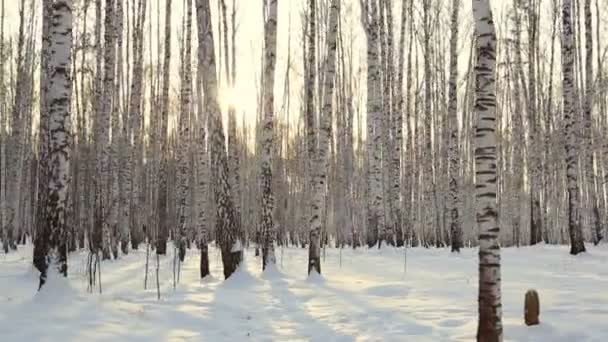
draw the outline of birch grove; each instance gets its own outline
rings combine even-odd
[[[263,0],[22,0],[0,3],[0,237],[3,253],[11,255],[32,243],[32,263],[40,274],[39,288],[52,281],[51,271],[68,277],[68,260],[79,251],[88,252],[84,270],[90,286],[101,285],[102,264],[129,254],[146,255],[144,286],[164,272],[165,259],[172,257],[177,268],[192,258],[197,258],[200,279],[211,276],[218,262],[226,279],[241,271],[248,249],[261,250],[260,268],[280,268],[287,247],[307,250],[307,275],[319,276],[325,263],[346,248],[396,250],[403,252],[405,273],[409,248],[450,248],[452,258],[471,248],[478,249],[478,341],[502,341],[501,249],[537,245],[568,245],[573,256],[605,243],[608,229],[608,4],[600,0],[538,0],[503,2],[496,0],[317,0],[295,1]],[[156,268],[149,266],[153,254]]]

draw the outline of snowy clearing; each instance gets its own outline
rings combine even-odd
[[[31,265],[31,246],[16,253],[0,256],[0,329],[3,341],[313,341],[474,341],[477,323],[477,249],[466,249],[459,255],[451,255],[448,249],[407,249],[407,268],[404,274],[403,249],[343,249],[327,249],[322,277],[305,277],[307,250],[292,248],[277,251],[279,271],[261,274],[259,257],[255,257],[251,248],[246,251],[246,267],[225,282],[221,278],[221,263],[216,248],[210,251],[213,278],[200,281],[198,274],[198,251],[190,250],[182,270],[181,280],[175,291],[172,287],[172,255],[161,258],[161,301],[156,300],[154,262],[151,266],[148,290],[143,290],[145,251],[136,251],[118,260],[102,263],[103,294],[87,293],[85,273],[86,252],[71,255],[69,284],[51,280],[44,293],[36,294],[37,274]],[[588,253],[576,257],[568,255],[568,247],[541,246],[502,250],[502,280],[505,341],[608,341],[608,246],[590,247]],[[541,305],[541,325],[527,328],[523,322],[523,295],[529,287],[539,290]]]

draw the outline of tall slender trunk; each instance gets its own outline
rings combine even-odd
[[[94,87],[94,97],[92,100],[94,112],[93,127],[93,143],[91,147],[91,152],[95,159],[95,169],[93,183],[94,217],[92,229],[89,238],[89,245],[91,252],[96,253],[102,248],[103,232],[103,215],[104,209],[102,205],[102,192],[104,181],[104,177],[102,177],[102,161],[101,152],[102,140],[104,135],[102,131],[102,118],[103,114],[102,110],[103,90],[103,55],[104,57],[102,42],[102,0],[95,0],[95,40],[96,54]],[[97,220],[101,217],[101,221]]]
[[[274,246],[275,234],[273,213],[274,209],[274,196],[272,187],[273,183],[272,178],[272,163],[274,128],[274,86],[277,45],[277,4],[278,0],[269,0],[267,14],[264,29],[265,34],[264,43],[264,80],[262,92],[264,118],[262,130],[261,181],[262,200],[261,221],[263,237],[262,252],[262,268],[264,269],[270,264],[276,264],[276,259],[274,253]]]
[[[397,71],[397,80],[393,87],[396,109],[395,107],[393,122],[394,128],[394,146],[395,148],[393,156],[393,189],[394,201],[397,200],[393,213],[397,238],[397,247],[404,245],[404,230],[403,217],[404,211],[407,211],[407,203],[409,202],[403,195],[405,187],[402,187],[402,182],[403,176],[410,177],[406,173],[401,171],[405,166],[406,160],[401,161],[403,148],[403,120],[404,110],[409,111],[409,108],[406,108],[404,103],[405,97],[403,93],[404,74],[405,44],[405,36],[407,20],[407,2],[403,0],[401,12],[401,24],[398,50],[399,52]],[[409,126],[408,119],[405,124]],[[400,197],[402,199],[399,203]]]
[[[396,113],[395,97],[393,96],[394,84],[394,64],[392,0],[381,0],[381,13],[385,13],[381,16],[381,23],[387,21],[384,25],[385,29],[381,29],[383,38],[381,39],[384,52],[383,61],[383,127],[384,131],[383,136],[382,164],[387,166],[383,168],[383,183],[386,187],[385,196],[385,201],[388,213],[385,217],[386,221],[384,234],[382,238],[387,244],[395,246],[395,233],[397,230],[397,223],[400,216],[400,205],[399,201],[400,191],[400,175],[399,167],[401,150],[401,146],[397,146],[397,130],[401,135],[401,129],[402,123],[401,114]],[[401,137],[399,137],[399,143],[401,143]]]
[[[115,11],[114,0],[106,0],[105,11],[104,40],[103,87],[98,127],[97,128],[97,147],[99,151],[98,156],[97,168],[101,186],[98,190],[100,194],[99,214],[101,218],[102,232],[102,252],[104,260],[110,258],[111,230],[113,228],[110,214],[112,210],[112,197],[111,193],[112,183],[112,173],[110,167],[111,150],[109,137],[110,131],[112,111],[112,103],[114,86],[115,64],[115,50],[114,43],[115,33],[113,28],[114,23]]]
[[[326,41],[327,47],[327,56],[324,67],[325,73],[323,80],[322,88],[323,104],[321,110],[320,121],[319,144],[316,153],[314,162],[313,179],[314,188],[311,203],[310,234],[308,273],[314,272],[321,273],[320,254],[320,242],[322,226],[323,222],[322,217],[326,202],[325,192],[327,184],[328,156],[328,151],[330,147],[332,105],[334,90],[334,81],[336,70],[337,33],[340,8],[340,0],[332,0],[330,11],[329,28]]]
[[[11,249],[16,249],[16,231],[20,226],[19,207],[21,192],[21,162],[24,149],[22,142],[25,127],[24,126],[25,89],[27,74],[25,70],[24,54],[25,46],[25,0],[21,0],[19,7],[19,26],[17,38],[17,49],[15,62],[17,74],[15,82],[14,95],[11,113],[11,128],[6,147],[7,151],[7,159],[6,190],[7,202],[4,208],[5,212],[2,216],[8,220],[2,228],[4,230],[3,247],[6,254]]]
[[[457,48],[458,42],[458,20],[460,0],[453,0],[452,5],[450,52],[450,70],[448,88],[448,111],[449,133],[448,149],[449,159],[449,189],[450,197],[449,202],[451,245],[452,252],[459,252],[462,245],[462,228],[460,223],[459,210],[459,195],[458,182],[459,174],[458,169],[459,165],[458,150],[458,108],[457,104],[458,100],[457,88],[458,74],[458,52]]]
[[[218,92],[214,46],[209,0],[196,0],[199,47],[199,53],[202,53],[202,64],[198,65],[202,69],[204,81],[203,85],[205,97],[205,109],[210,117],[211,133],[210,141],[211,159],[211,177],[216,183],[212,186],[216,205],[216,231],[221,252],[225,278],[230,277],[237,269],[242,259],[243,242],[241,233],[235,223],[235,210],[228,177],[228,165],[225,146],[225,139],[218,100],[217,96]],[[201,61],[201,54],[198,59]]]
[[[185,48],[182,85],[181,86],[181,107],[179,119],[179,133],[180,145],[177,149],[178,181],[178,216],[179,238],[178,244],[180,261],[183,262],[186,254],[187,232],[188,215],[190,208],[188,200],[189,186],[190,165],[188,155],[189,149],[189,138],[190,134],[189,129],[191,110],[192,81],[191,76],[191,42],[192,20],[192,0],[186,0],[186,17]]]
[[[45,283],[48,266],[46,260],[50,247],[50,227],[46,224],[47,216],[47,205],[49,189],[49,169],[48,165],[49,157],[49,123],[48,98],[50,82],[51,33],[51,28],[53,13],[53,2],[50,0],[44,0],[42,6],[42,39],[41,56],[40,79],[40,104],[38,154],[38,172],[36,212],[36,231],[34,242],[33,261],[34,265],[40,273],[40,287]]]
[[[308,22],[304,30],[308,38],[307,46],[303,49],[307,55],[304,62],[305,77],[304,81],[305,83],[304,87],[306,142],[307,150],[307,175],[309,179],[311,188],[313,184],[312,178],[314,157],[316,153],[317,143],[316,119],[314,98],[315,84],[316,48],[316,22],[317,18],[316,9],[316,0],[307,0],[309,9],[307,18]],[[306,39],[302,42],[306,45]]]
[[[604,222],[606,222],[606,210],[608,207],[608,199],[606,189],[606,184],[608,184],[604,179],[608,170],[608,140],[604,138],[602,146],[599,146],[602,152],[603,160],[599,157],[599,164],[603,170],[603,176],[600,174],[598,178],[598,183],[602,185],[598,187],[603,198],[604,210]],[[596,49],[599,53],[596,53],[598,70],[597,75],[598,82],[605,82],[603,71],[602,58],[599,52],[602,39],[601,36],[601,20],[596,20]],[[607,89],[598,89],[597,98],[599,98],[599,116],[604,118],[604,128],[608,122],[606,109],[608,105],[608,101],[606,99]],[[599,0],[596,0],[595,6],[596,12],[596,18],[600,18],[600,13]],[[608,234],[608,227],[605,227],[605,234]]]
[[[133,142],[133,146],[130,150],[131,154],[127,160],[125,166],[125,174],[126,182],[132,181],[131,208],[131,247],[136,250],[143,239],[142,232],[142,214],[138,207],[144,204],[142,187],[143,183],[143,146],[144,144],[142,131],[143,127],[142,99],[143,73],[143,48],[144,28],[146,13],[147,0],[138,0],[137,14],[133,29],[133,41],[132,45],[133,53],[133,67],[129,102],[130,120],[129,130],[132,130]]]
[[[585,72],[586,70],[585,85],[584,118],[585,130],[585,172],[588,197],[588,209],[587,213],[590,217],[594,243],[597,244],[602,238],[602,227],[600,221],[596,187],[596,179],[594,167],[595,162],[593,140],[592,115],[593,103],[595,95],[595,91],[593,75],[593,54],[594,50],[593,45],[591,0],[584,0],[585,44],[586,55],[585,62]]]
[[[120,248],[123,254],[128,254],[129,234],[131,230],[131,197],[132,191],[131,168],[131,148],[130,143],[131,121],[129,118],[130,112],[122,105],[121,101],[128,102],[128,98],[123,97],[124,93],[123,88],[124,84],[123,65],[123,19],[124,13],[122,0],[118,0],[116,10],[117,19],[115,29],[117,42],[116,46],[117,50],[117,73],[116,92],[115,115],[121,114],[120,134],[116,139],[115,148],[119,148],[116,154],[118,168],[115,172],[118,179],[119,201],[119,205],[116,210],[118,217],[117,238],[120,243]]]
[[[49,73],[50,43],[50,28],[52,17],[52,0],[44,0],[42,6],[42,38],[40,76],[40,90],[38,140],[38,159],[37,182],[37,190],[35,228],[34,251],[33,261],[34,265],[41,273],[44,272],[46,263],[45,259],[47,252],[47,246],[44,242],[44,233],[45,225],[39,224],[46,221],[46,205],[48,194],[48,153],[49,149],[48,144],[49,133],[48,128],[48,110],[47,105],[48,101]]]
[[[432,210],[435,206],[435,194],[433,190],[435,186],[435,181],[433,175],[433,148],[431,135],[432,119],[432,93],[431,50],[431,8],[430,0],[423,0],[423,37],[424,67],[423,71],[424,75],[424,132],[422,139],[424,146],[421,157],[423,173],[422,177],[423,211],[424,214],[422,224],[425,229],[430,229],[434,228],[434,236],[431,240],[435,243],[439,244],[439,238],[440,234],[437,234],[440,228],[433,223],[433,215]],[[425,246],[433,233],[427,230],[426,234],[423,234]]]
[[[52,6],[52,21],[50,25],[50,52],[49,59],[50,75],[48,93],[49,127],[49,184],[47,208],[46,228],[44,232],[43,244],[47,244],[48,255],[54,267],[58,268],[59,273],[67,278],[67,231],[66,222],[70,176],[71,135],[70,130],[70,109],[72,88],[70,75],[71,71],[72,25],[72,0],[56,0]],[[40,278],[40,288],[44,285],[46,280],[48,264]]]
[[[563,93],[563,105],[566,163],[566,169],[568,196],[568,226],[571,246],[570,253],[574,255],[585,251],[583,236],[580,221],[580,204],[578,172],[578,150],[576,140],[576,127],[575,122],[576,108],[573,102],[573,98],[575,94],[574,72],[573,68],[574,62],[572,14],[571,10],[572,6],[572,0],[562,0],[562,33],[561,37],[562,43],[561,53],[562,57]]]
[[[365,27],[367,46],[367,135],[368,175],[368,194],[369,208],[367,218],[368,232],[371,232],[373,238],[368,240],[368,244],[374,244],[382,236],[384,236],[384,223],[385,225],[382,174],[381,162],[382,156],[382,131],[381,110],[382,106],[380,90],[381,81],[380,72],[378,19],[378,7],[375,0],[366,2],[367,6],[362,11],[362,17]]]
[[[172,0],[167,0],[165,11],[165,33],[162,88],[161,92],[160,127],[159,137],[161,150],[160,155],[161,160],[159,173],[158,214],[158,226],[156,244],[156,253],[160,255],[166,254],[167,242],[169,231],[169,225],[168,218],[169,214],[168,205],[168,169],[169,147],[168,134],[169,96],[170,74],[171,46],[171,18]]]
[[[472,5],[477,37],[477,61],[475,69],[476,84],[475,111],[476,120],[475,137],[475,172],[476,216],[479,229],[479,291],[478,302],[479,318],[477,336],[477,342],[502,342],[502,322],[500,260],[500,248],[498,239],[500,228],[497,221],[496,184],[497,173],[496,166],[496,149],[497,145],[496,132],[496,83],[495,79],[496,67],[496,33],[492,16],[489,0],[473,0]]]
[[[540,159],[541,133],[539,127],[537,99],[536,85],[536,61],[535,54],[537,49],[538,39],[538,22],[536,10],[537,8],[536,1],[531,1],[527,4],[528,18],[528,94],[527,104],[529,132],[529,140],[528,157],[530,185],[530,244],[533,245],[541,241],[543,228],[540,199],[542,182],[541,181]]]

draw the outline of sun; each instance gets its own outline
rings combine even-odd
[[[227,111],[231,106],[238,110],[239,102],[240,104],[238,93],[234,87],[222,87],[220,91],[220,105],[224,111]]]

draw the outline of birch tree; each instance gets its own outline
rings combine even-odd
[[[502,342],[502,323],[500,261],[500,247],[498,241],[498,236],[500,229],[497,219],[496,184],[497,175],[496,162],[497,141],[496,136],[496,83],[495,79],[496,67],[496,34],[489,0],[473,0],[472,5],[477,37],[477,61],[475,69],[475,116],[477,116],[475,134],[475,152],[476,214],[479,231],[479,292],[478,301],[479,318],[477,336],[477,341],[484,342]]]
[[[211,129],[210,145],[211,159],[211,178],[217,183],[212,186],[216,205],[216,231],[221,252],[225,278],[230,277],[237,269],[242,259],[243,242],[241,233],[236,227],[234,204],[229,182],[228,167],[225,145],[225,138],[217,95],[218,91],[214,45],[209,0],[196,0],[199,49],[203,49],[203,57],[201,66],[204,80],[203,85],[203,91],[205,98],[205,111],[209,114]]]
[[[458,57],[458,53],[457,49],[458,41],[459,25],[458,20],[460,0],[453,0],[452,5],[451,28],[450,51],[450,71],[448,89],[449,93],[448,98],[449,144],[448,152],[449,156],[449,204],[450,220],[451,250],[454,252],[459,252],[462,245],[462,229],[460,224],[459,211],[459,207],[458,179],[459,175],[458,140],[458,107],[457,103]]]
[[[584,0],[585,43],[585,72],[586,70],[585,81],[584,116],[585,132],[585,167],[584,167],[586,179],[588,198],[588,214],[590,217],[593,240],[596,244],[602,239],[602,229],[598,205],[596,186],[596,181],[595,162],[593,140],[592,115],[594,96],[594,90],[593,55],[594,51],[593,44],[593,35],[591,5],[591,0]]]
[[[165,19],[163,72],[161,96],[160,121],[160,156],[161,160],[159,173],[158,214],[158,224],[156,244],[156,254],[161,255],[166,254],[166,248],[169,231],[168,214],[168,159],[169,150],[168,133],[169,97],[170,75],[171,47],[171,18],[172,0],[166,0],[165,15]]]
[[[314,272],[321,273],[320,254],[320,246],[321,230],[323,222],[322,217],[326,202],[326,197],[325,193],[327,184],[328,156],[328,151],[330,147],[332,105],[334,90],[334,82],[336,70],[336,61],[337,39],[338,24],[340,9],[340,0],[332,0],[330,10],[329,27],[326,40],[327,48],[327,56],[324,66],[325,74],[323,78],[322,89],[322,95],[323,101],[321,109],[319,142],[314,161],[315,165],[313,173],[314,186],[311,206],[309,256],[308,273]]]
[[[274,253],[274,244],[275,234],[273,213],[274,209],[274,196],[272,186],[272,165],[274,126],[274,85],[277,43],[277,6],[278,0],[270,0],[268,4],[268,11],[264,28],[265,35],[264,40],[264,82],[262,91],[264,118],[263,122],[262,135],[261,177],[262,207],[261,223],[263,235],[262,256],[262,268],[265,269],[269,264],[272,265],[276,263],[276,259]]]
[[[112,111],[112,99],[114,87],[114,74],[115,54],[114,41],[115,33],[113,27],[115,13],[114,10],[114,0],[106,0],[105,11],[103,62],[103,88],[96,134],[98,154],[97,169],[99,177],[100,186],[97,190],[100,194],[99,198],[100,200],[98,211],[101,218],[102,240],[102,253],[104,259],[110,259],[111,229],[110,225],[111,223],[110,216],[112,201],[111,195],[112,179],[112,175],[110,167],[110,130]]]
[[[142,214],[139,208],[140,204],[144,205],[142,188],[143,182],[143,147],[144,143],[142,134],[143,126],[142,100],[143,84],[143,69],[144,27],[146,15],[147,0],[139,0],[137,10],[138,15],[133,26],[133,38],[132,47],[133,65],[129,103],[130,119],[130,128],[132,131],[133,146],[130,157],[126,159],[125,168],[125,183],[132,182],[131,207],[131,247],[136,250],[143,237],[141,235]]]
[[[118,168],[116,176],[118,180],[119,202],[117,209],[118,221],[117,223],[118,239],[120,243],[120,248],[123,254],[128,254],[129,236],[132,222],[130,217],[131,213],[131,203],[132,189],[131,170],[130,127],[131,121],[129,117],[130,112],[125,109],[121,102],[124,101],[128,103],[129,99],[123,98],[123,84],[124,80],[123,65],[123,41],[124,17],[123,0],[118,0],[117,5],[117,23],[115,28],[117,41],[116,47],[117,49],[117,77],[115,113],[116,117],[120,112],[120,134],[118,137],[118,129],[115,134],[117,135],[115,144],[119,150],[116,154]]]
[[[368,164],[368,205],[367,224],[368,230],[375,238],[367,243],[371,243],[384,238],[384,226],[385,222],[384,211],[382,172],[381,164],[382,156],[382,132],[381,109],[382,105],[381,98],[380,61],[379,56],[378,7],[375,0],[365,0],[362,4],[362,21],[366,35],[367,57],[367,131],[366,140]]]
[[[22,158],[24,153],[23,139],[25,128],[24,110],[26,97],[25,90],[25,84],[27,76],[25,68],[25,1],[22,0],[19,5],[19,25],[17,37],[17,50],[15,63],[17,73],[14,88],[14,95],[11,113],[11,127],[6,146],[7,154],[6,162],[7,170],[5,187],[7,199],[5,209],[4,217],[7,221],[4,230],[3,248],[6,253],[17,248],[16,241],[16,231],[19,227],[19,204],[22,193],[20,185],[21,179]]]
[[[50,85],[48,90],[49,130],[49,185],[46,226],[39,234],[43,234],[42,241],[42,249],[46,251],[50,262],[42,266],[40,278],[40,289],[45,284],[49,266],[56,267],[58,272],[67,278],[67,230],[66,223],[68,196],[71,144],[70,128],[71,76],[72,20],[72,0],[55,0],[52,7],[52,20],[50,24],[50,44],[49,65],[50,69],[49,78]]]
[[[48,98],[50,82],[49,80],[50,74],[51,34],[51,29],[53,13],[53,0],[44,0],[42,4],[42,44],[41,49],[39,119],[38,136],[38,163],[36,211],[36,236],[34,240],[33,263],[41,274],[40,281],[40,287],[46,279],[47,265],[47,254],[50,247],[49,244],[50,231],[46,224],[40,224],[47,221],[47,205],[49,189],[48,183],[49,177],[49,169],[48,165],[49,157],[49,121]]]
[[[308,0],[308,11],[307,22],[305,26],[303,35],[308,38],[303,41],[304,45],[303,49],[305,52],[304,71],[304,95],[306,144],[307,156],[306,168],[308,180],[311,188],[315,187],[312,180],[313,166],[313,161],[316,154],[317,142],[316,119],[314,98],[315,82],[316,49],[317,24],[316,5],[316,0]]]
[[[578,150],[576,140],[576,132],[575,121],[576,109],[573,101],[575,89],[573,65],[574,66],[573,32],[572,21],[572,0],[562,0],[562,30],[561,39],[562,43],[561,54],[562,58],[563,96],[563,107],[565,142],[567,186],[568,194],[568,227],[570,239],[570,254],[575,255],[585,251],[585,248],[580,220],[580,202],[578,172]]]
[[[178,246],[180,262],[183,262],[186,254],[187,232],[187,214],[190,210],[188,201],[190,166],[188,155],[189,149],[189,121],[191,110],[191,95],[192,91],[191,68],[191,48],[192,14],[192,0],[186,0],[186,18],[185,47],[182,85],[181,90],[180,113],[178,126],[180,142],[180,146],[177,150],[178,178],[178,216],[179,238]]]

